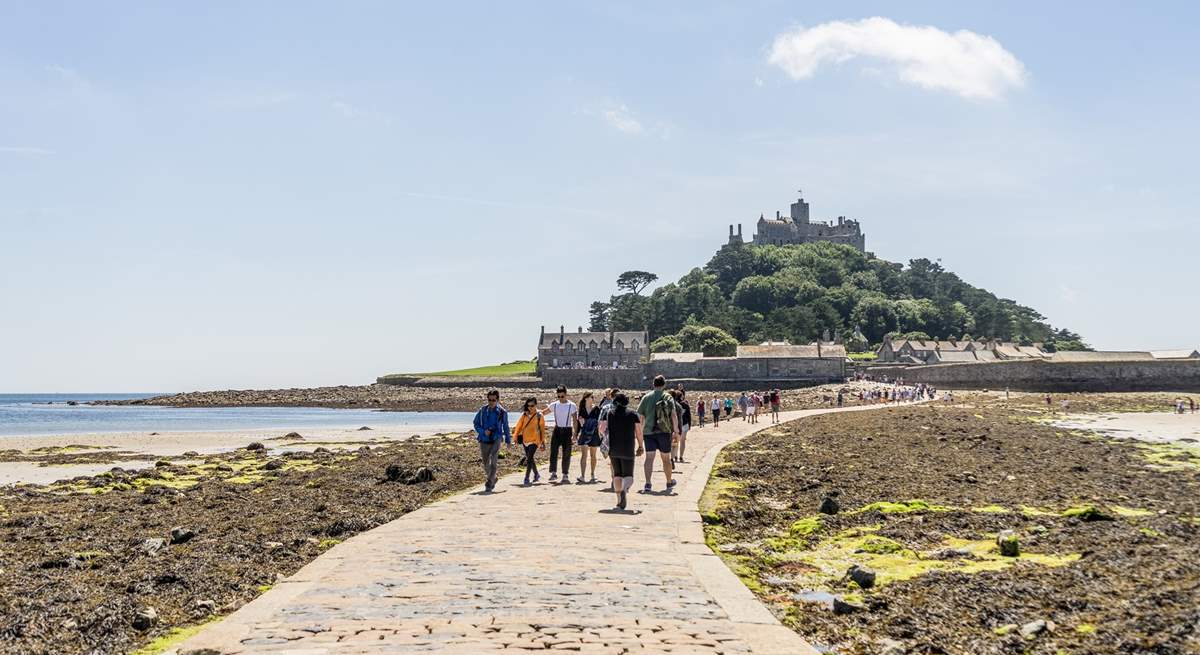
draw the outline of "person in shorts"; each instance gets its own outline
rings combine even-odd
[[[769,400],[772,419],[772,423],[779,423],[779,415],[781,403],[781,394],[779,389],[773,389],[770,393]]]
[[[578,437],[577,441],[580,451],[580,470],[577,482],[581,484],[587,482],[585,476],[590,455],[591,464],[590,471],[590,483],[596,483],[595,475],[598,451],[601,444],[601,437],[599,431],[599,420],[601,409],[593,401],[593,392],[585,392],[578,403],[578,411],[575,419]]]
[[[645,476],[644,493],[652,492],[652,478],[656,451],[661,459],[666,480],[666,488],[669,492],[677,484],[673,477],[671,457],[673,439],[678,438],[679,432],[679,420],[674,400],[665,388],[665,378],[660,374],[654,378],[653,390],[642,398],[637,411],[643,425],[643,442],[645,449],[644,470]]]
[[[641,456],[644,451],[642,422],[638,413],[629,409],[629,399],[626,394],[617,392],[610,408],[601,420],[600,431],[608,436],[609,458],[613,468],[613,487],[617,497],[616,509],[623,511],[627,509],[627,494],[634,484],[634,473],[636,457]]]
[[[675,391],[675,398],[679,412],[679,424],[680,426],[679,437],[673,444],[672,449],[672,457],[673,463],[683,463],[683,457],[686,446],[686,438],[691,426],[692,418],[690,403],[686,398],[686,393],[682,390]]]

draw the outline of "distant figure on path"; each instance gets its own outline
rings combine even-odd
[[[749,417],[749,397],[745,391],[743,391],[737,401],[737,405],[742,418],[743,422],[747,421]]]
[[[718,397],[714,397],[711,402],[712,418],[714,428],[719,427],[721,407],[722,407],[721,401]]]
[[[707,405],[705,401],[702,397],[698,397],[696,405],[697,405],[698,426],[702,428],[704,425],[704,420],[707,408]]]
[[[487,403],[477,413],[474,419],[474,426],[480,448],[483,468],[485,473],[485,491],[490,494],[494,489],[497,480],[498,468],[498,457],[502,439],[505,444],[511,445],[511,435],[507,412],[499,403],[499,390],[493,389],[487,392]]]
[[[629,397],[623,393],[616,393],[611,409],[602,418],[600,430],[608,435],[609,455],[613,468],[613,486],[617,496],[616,509],[623,510],[627,509],[627,495],[634,483],[635,458],[643,454],[643,430],[638,413],[629,410]]]
[[[727,420],[731,418],[733,407],[733,402],[732,398],[727,397],[724,401],[725,417]]]
[[[645,477],[644,492],[652,492],[652,478],[655,452],[659,452],[666,480],[666,488],[669,492],[677,483],[672,476],[672,467],[671,456],[673,439],[677,438],[679,433],[678,415],[674,399],[665,389],[665,378],[661,375],[654,377],[653,390],[641,399],[637,412],[645,426],[643,440],[645,451],[644,469]]]
[[[600,448],[601,454],[608,459],[610,466],[610,482],[607,491],[615,491],[612,481],[616,471],[612,471],[613,463],[611,457],[609,441],[609,435],[606,428],[606,420],[607,416],[615,407],[614,401],[616,395],[621,392],[619,388],[614,387],[605,390],[605,397],[600,404],[600,411],[598,429],[601,441]]]
[[[525,473],[524,484],[527,486],[531,484],[530,476],[533,475],[533,482],[541,481],[536,465],[535,456],[538,449],[545,446],[545,433],[546,427],[543,415],[539,412],[536,398],[530,397],[525,402],[524,409],[514,430],[514,434],[517,444],[524,448],[525,461]]]
[[[1188,400],[1189,408],[1191,413],[1194,414],[1196,413],[1196,403],[1193,397],[1189,397]]]
[[[549,453],[550,481],[552,483],[558,480],[558,467],[559,451],[562,450],[562,475],[561,484],[570,484],[569,472],[572,448],[575,430],[575,417],[578,409],[575,403],[567,399],[567,389],[563,386],[559,386],[556,391],[557,400],[552,403],[541,413],[545,414],[553,412],[555,420],[555,426],[552,434]]]
[[[597,463],[597,452],[601,443],[601,437],[599,431],[599,420],[601,409],[593,403],[593,392],[585,392],[578,403],[578,412],[575,418],[580,449],[580,469],[578,483],[586,483],[585,476],[588,465],[589,455],[591,460],[590,471],[590,482],[596,482],[595,474]]]
[[[781,403],[781,395],[779,389],[775,389],[770,392],[770,408],[773,424],[777,424],[779,421],[779,415]]]
[[[690,403],[686,398],[686,393],[681,390],[677,392],[676,398],[677,404],[680,410],[680,431],[678,440],[673,445],[673,461],[677,463],[683,463],[683,458],[686,446],[686,439],[692,423],[692,415]]]

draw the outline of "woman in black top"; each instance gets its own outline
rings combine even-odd
[[[628,490],[632,488],[634,483],[634,459],[644,453],[642,427],[637,412],[629,409],[629,398],[625,393],[619,393],[614,398],[612,409],[607,414],[600,431],[608,433],[609,445],[609,455],[614,474],[613,483],[618,500],[617,509],[626,510]]]
[[[580,399],[575,419],[577,424],[578,444],[581,454],[580,472],[577,482],[585,483],[585,474],[588,465],[589,453],[591,461],[590,482],[596,483],[595,473],[597,462],[597,452],[601,443],[599,427],[600,408],[594,404],[592,392],[586,392]]]
[[[673,392],[678,410],[680,430],[678,440],[672,444],[672,459],[673,463],[683,463],[683,458],[686,445],[687,434],[690,429],[691,419],[691,411],[690,404],[686,399],[686,395],[682,388]]]

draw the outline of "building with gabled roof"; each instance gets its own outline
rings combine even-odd
[[[547,333],[543,325],[537,351],[538,358],[537,367],[538,376],[547,368],[638,368],[649,356],[648,331],[612,331],[604,332],[584,331],[581,326],[575,333],[567,333],[562,325],[558,333]]]

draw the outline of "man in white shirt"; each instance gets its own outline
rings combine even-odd
[[[551,439],[549,455],[550,465],[550,481],[553,485],[558,479],[558,466],[559,451],[562,450],[562,476],[560,484],[570,484],[569,469],[573,443],[575,438],[576,427],[577,404],[567,399],[567,389],[563,386],[559,386],[556,393],[557,399],[541,412],[554,415],[555,425]]]

